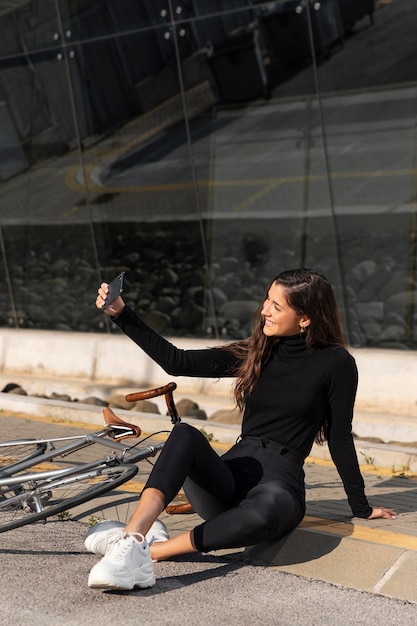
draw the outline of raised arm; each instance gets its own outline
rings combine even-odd
[[[104,309],[105,313],[111,315],[114,323],[149,356],[169,374],[175,376],[206,377],[214,378],[233,377],[236,367],[237,360],[230,352],[221,348],[211,348],[195,350],[185,350],[178,348],[149,327],[124,301],[120,295],[110,306]],[[105,305],[108,288],[107,283],[102,283],[98,291],[96,306],[101,309]]]

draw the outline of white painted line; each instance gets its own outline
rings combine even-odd
[[[408,552],[404,550],[396,560],[393,565],[389,568],[372,589],[372,591],[377,593],[381,592],[385,586],[393,576],[401,567],[408,557]]]

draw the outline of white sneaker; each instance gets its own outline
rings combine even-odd
[[[115,534],[120,536],[121,530],[126,526],[122,522],[110,520],[104,520],[94,525],[89,529],[85,538],[84,545],[89,552],[104,556],[106,552],[108,541],[110,536]],[[157,519],[153,524],[145,537],[149,546],[154,542],[167,541],[169,536],[166,526],[161,520]]]
[[[108,546],[105,556],[91,569],[88,580],[88,586],[92,588],[130,590],[137,586],[143,588],[151,587],[156,583],[148,544],[144,536],[139,533],[130,533],[120,532],[120,535],[113,534],[108,537]]]
[[[145,537],[149,545],[151,545],[156,542],[161,542],[169,540],[169,536],[168,531],[165,524],[158,518],[152,525]]]
[[[112,534],[120,534],[125,525],[121,522],[113,520],[103,520],[91,527],[88,531],[85,538],[84,545],[88,551],[103,556],[106,552],[109,536]]]

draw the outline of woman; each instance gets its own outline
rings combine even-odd
[[[345,349],[336,300],[331,286],[325,277],[315,270],[299,269],[282,272],[270,282],[263,305],[256,314],[253,334],[246,340],[215,348],[199,350],[180,350],[149,328],[119,297],[104,309],[119,327],[169,374],[203,377],[235,377],[236,404],[244,411],[240,440],[220,458],[199,431],[184,423],[176,424],[146,484],[134,514],[124,529],[104,533],[105,557],[90,571],[89,586],[96,588],[119,588],[148,587],[155,583],[151,562],[191,552],[242,547],[282,537],[297,527],[305,514],[305,490],[303,464],[314,442],[327,440],[332,457],[343,483],[353,515],[368,519],[380,518],[395,519],[396,513],[390,509],[370,506],[366,497],[352,437],[351,426],[357,383],[357,371],[354,359]],[[218,513],[189,531],[169,540],[157,527],[157,519],[185,482],[215,497],[218,504]],[[99,309],[106,305],[108,286],[104,282],[99,289],[96,304]]]

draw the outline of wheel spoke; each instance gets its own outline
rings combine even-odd
[[[130,479],[136,474],[138,468],[134,465],[126,465],[104,466],[86,471],[81,468],[79,473],[69,476],[40,481],[32,480],[8,487],[0,485],[0,532],[14,528],[55,515],[83,503],[116,487]]]
[[[33,458],[41,454],[45,450],[47,443],[40,443],[35,440],[31,441],[26,439],[22,441],[4,443],[0,443],[0,476],[1,474],[1,468],[7,467],[9,469],[16,463]]]

